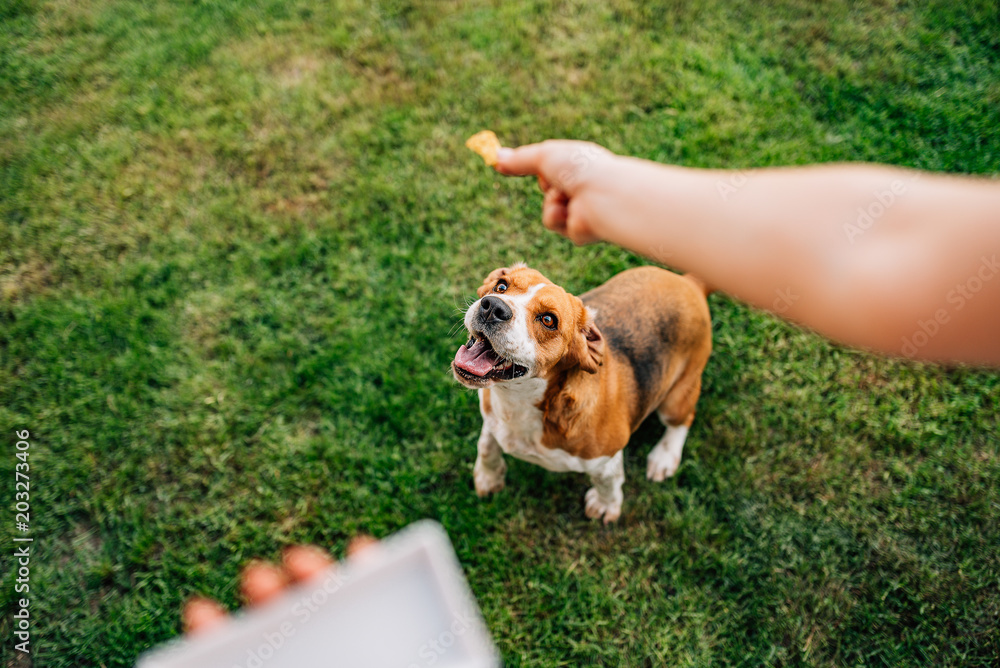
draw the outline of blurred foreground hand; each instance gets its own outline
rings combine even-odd
[[[262,561],[253,561],[242,572],[241,591],[244,599],[249,606],[261,605],[273,599],[289,586],[293,584],[308,581],[331,566],[334,562],[327,552],[315,546],[293,546],[283,552],[281,566]],[[193,597],[185,604],[182,615],[185,632],[189,634],[198,634],[209,632],[223,624],[229,615],[218,602],[204,597]],[[358,536],[351,541],[347,549],[348,558],[353,559],[376,546],[378,541],[368,536]]]

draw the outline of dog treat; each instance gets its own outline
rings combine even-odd
[[[495,133],[488,130],[483,130],[466,140],[465,145],[483,158],[486,164],[492,167],[496,166],[498,161],[497,154],[501,145]]]

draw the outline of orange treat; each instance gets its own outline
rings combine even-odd
[[[492,167],[496,166],[498,161],[497,154],[501,146],[500,142],[494,132],[485,129],[466,140],[465,145],[472,150],[479,154],[484,160],[486,164]]]

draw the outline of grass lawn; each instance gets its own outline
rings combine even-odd
[[[356,532],[383,536],[423,517],[446,526],[507,666],[658,665],[997,666],[1000,652],[1000,373],[893,361],[839,346],[718,294],[711,298],[716,346],[679,474],[661,485],[644,480],[645,455],[662,432],[655,420],[640,428],[626,454],[625,509],[618,525],[606,528],[583,517],[584,478],[509,460],[508,488],[492,500],[477,500],[470,480],[480,422],[475,396],[451,380],[447,364],[464,338],[454,325],[484,275],[495,266],[523,259],[575,293],[647,260],[606,244],[577,248],[540,227],[540,195],[532,181],[497,177],[461,144],[470,133],[491,127],[508,146],[555,136],[591,139],[623,153],[684,165],[736,168],[834,161],[875,161],[939,171],[997,176],[1000,159],[1000,30],[995,2],[754,0],[638,2],[307,2],[2,0],[0,6],[0,429],[3,500],[12,509],[16,430],[30,430],[32,658],[36,667],[130,666],[139,652],[178,633],[181,601],[198,592],[237,607],[239,569],[253,556],[275,558],[286,544],[312,541],[340,554]],[[1,524],[0,666],[23,666],[12,644],[13,510]]]

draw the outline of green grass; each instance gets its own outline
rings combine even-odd
[[[479,423],[475,397],[448,377],[459,311],[490,268],[523,259],[575,292],[646,260],[607,245],[578,248],[542,230],[535,185],[494,175],[461,144],[471,132],[492,127],[509,146],[557,135],[590,139],[627,154],[693,166],[741,167],[861,160],[996,177],[1000,158],[1000,35],[994,3],[750,1],[429,3],[183,2],[5,0],[0,7],[0,422],[4,499],[12,499],[14,429],[30,429],[34,551],[31,580],[34,666],[129,666],[141,651],[178,633],[178,607],[192,593],[208,594],[235,608],[239,569],[253,556],[275,557],[288,543],[315,542],[340,555],[353,533],[387,534],[423,517],[445,525],[506,662],[509,666],[644,665],[997,665],[1000,658],[1000,378],[997,373],[902,363],[843,348],[719,295],[711,298],[716,345],[680,472],[663,485],[644,480],[644,458],[661,428],[644,424],[627,451],[624,515],[608,529],[582,516],[586,480],[509,460],[508,488],[494,499],[478,501],[470,483]],[[13,611],[12,520],[0,521],[3,611]],[[0,622],[1,665],[15,665],[7,613]]]

